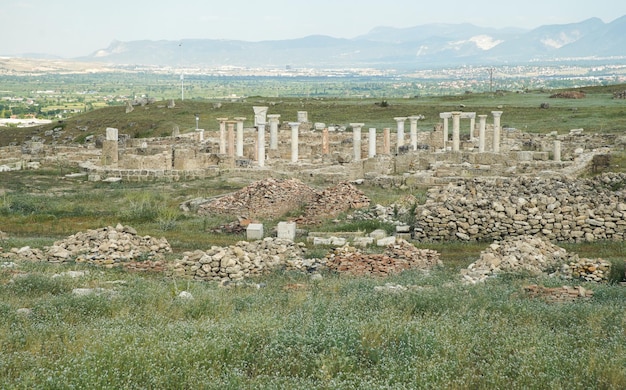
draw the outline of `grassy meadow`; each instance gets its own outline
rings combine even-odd
[[[384,278],[352,277],[325,272],[319,281],[298,273],[279,270],[243,285],[225,288],[213,283],[167,278],[160,274],[133,273],[78,264],[0,263],[0,389],[421,389],[536,389],[626,389],[626,289],[622,284],[626,244],[622,242],[569,243],[560,245],[582,257],[603,257],[615,265],[610,282],[602,285],[568,281],[594,291],[593,298],[570,303],[552,303],[528,297],[522,287],[535,283],[551,287],[562,286],[566,281],[515,274],[491,279],[487,283],[469,286],[460,283],[459,270],[471,264],[490,243],[419,243],[415,245],[440,251],[444,267],[426,273],[411,271]],[[183,251],[233,244],[244,236],[214,232],[212,228],[237,219],[184,214],[178,207],[184,200],[230,193],[248,184],[240,179],[223,177],[207,180],[176,183],[97,183],[64,177],[72,168],[58,164],[36,171],[0,172],[0,228],[9,238],[0,242],[4,252],[14,247],[43,247],[74,233],[120,223],[134,227],[139,234],[167,238],[175,251],[167,260],[178,258]],[[611,99],[612,92],[625,86],[590,88],[584,100],[549,99],[550,92],[509,93],[502,95],[481,94],[409,99],[388,99],[389,107],[381,107],[378,100],[248,98],[245,102],[225,102],[216,110],[209,101],[178,101],[172,111],[152,105],[125,115],[123,107],[107,107],[55,124],[76,137],[104,133],[105,127],[118,127],[122,133],[138,136],[169,135],[174,124],[184,131],[195,128],[194,112],[201,114],[200,127],[217,130],[217,117],[247,115],[252,122],[252,106],[266,104],[284,120],[294,119],[298,110],[309,110],[309,120],[330,123],[366,122],[366,127],[395,127],[394,116],[425,114],[422,130],[435,126],[440,112],[458,109],[480,113],[503,110],[502,124],[533,132],[566,132],[575,127],[592,132],[615,132],[626,128],[625,101]],[[391,191],[363,185],[359,187],[376,203],[388,205],[410,194],[423,201],[425,189]],[[325,221],[317,230],[368,230],[390,227],[376,222],[351,221],[340,216],[340,222]],[[0,130],[0,146],[42,133],[48,128]],[[611,170],[626,170],[626,153],[614,153]],[[402,292],[380,292],[373,288],[389,283],[409,288]],[[101,294],[79,296],[71,293],[74,288],[101,288]],[[88,271],[83,277],[53,276],[69,270]],[[309,248],[309,257],[323,257],[328,248]],[[263,221],[267,232],[281,219]],[[190,291],[194,299],[179,298],[180,291]],[[549,109],[538,108],[543,101],[551,104]]]

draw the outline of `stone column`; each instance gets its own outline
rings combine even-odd
[[[265,149],[265,123],[259,123],[257,127],[258,127],[257,147],[258,149],[258,163],[259,167],[264,167],[265,165],[265,156],[266,158]]]
[[[384,128],[383,131],[383,154],[388,155],[390,155],[390,128]]]
[[[281,115],[277,114],[270,114],[272,115],[267,115],[268,121],[269,119],[270,129],[270,150],[277,150],[278,148],[278,131],[279,119]]]
[[[299,132],[299,128],[300,122],[289,122],[289,126],[291,127],[291,162],[294,163],[298,162],[299,145],[298,144]]]
[[[479,153],[484,153],[485,151],[485,147],[486,127],[486,123],[487,115],[478,115],[479,119]]]
[[[103,144],[101,158],[101,165],[105,166],[117,164],[119,160],[118,153],[118,128],[106,128],[106,138]]]
[[[266,124],[266,119],[268,108],[269,107],[261,106],[253,106],[253,108],[255,115],[254,125],[255,127],[259,125],[260,124]]]
[[[368,158],[372,158],[376,156],[376,128],[369,128],[368,147]]]
[[[411,150],[416,151],[417,149],[417,126],[418,120],[423,118],[420,116],[411,116],[407,118],[410,120],[410,138]]]
[[[394,120],[396,120],[397,124],[397,145],[396,149],[398,152],[400,148],[404,146],[404,128],[405,122],[407,118],[405,117],[395,117]]]
[[[500,135],[501,129],[500,127],[502,111],[492,111],[492,114],[494,118],[494,122],[493,145],[493,152],[496,153],[500,153]]]
[[[556,162],[560,162],[561,160],[561,141],[559,140],[555,140],[554,143],[554,161]]]
[[[237,122],[236,133],[236,157],[243,157],[244,143],[244,121],[247,119],[244,117],[236,117],[234,118]]]
[[[297,121],[300,123],[307,123],[308,121],[308,112],[306,111],[298,111],[297,114]]]
[[[222,154],[226,154],[226,121],[229,119],[225,117],[226,118],[216,118],[216,119],[219,123],[219,153]]]
[[[365,123],[349,123],[352,128],[353,136],[353,150],[354,160],[357,161],[361,160],[361,130]]]
[[[328,128],[324,128],[322,131],[322,155],[326,155],[330,154],[330,147],[329,132]]]
[[[453,134],[453,143],[452,150],[457,153],[460,149],[460,126],[461,112],[452,112]]]
[[[194,131],[196,131],[198,139],[198,142],[203,142],[204,140],[204,129],[197,129]]]
[[[440,118],[444,120],[443,123],[443,149],[447,151],[447,146],[449,134],[449,120],[452,116],[453,115],[449,112],[443,112],[445,113],[440,113]]]
[[[228,121],[226,122],[227,126],[227,152],[229,157],[234,157],[235,155],[235,126],[237,122],[235,121]]]

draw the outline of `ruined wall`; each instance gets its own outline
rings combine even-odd
[[[606,174],[592,179],[576,180],[561,178],[516,177],[508,178],[476,178],[463,180],[443,188],[434,188],[429,191],[427,202],[417,208],[414,237],[419,240],[461,240],[468,241],[501,239],[508,236],[529,235],[541,235],[551,240],[564,241],[624,240],[626,233],[626,193],[623,189],[626,185],[626,174]]]

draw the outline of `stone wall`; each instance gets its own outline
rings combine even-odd
[[[462,179],[446,187],[429,189],[427,202],[416,209],[414,236],[417,240],[436,241],[457,240],[470,241],[500,239],[508,236],[529,235],[541,235],[551,240],[564,241],[624,240],[626,231],[626,192],[622,189],[626,184],[626,174],[606,174],[590,179],[572,179],[564,177],[548,178],[527,177]]]

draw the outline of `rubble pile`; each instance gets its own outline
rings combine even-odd
[[[486,178],[464,179],[445,187],[429,189],[427,203],[416,207],[414,237],[418,240],[446,241],[451,240],[478,241],[523,235],[539,235],[551,240],[564,241],[626,240],[626,186],[626,174],[607,173],[590,179],[551,178],[537,177]]]
[[[577,254],[569,253],[563,248],[556,246],[546,239],[538,236],[516,236],[492,243],[487,249],[481,252],[479,259],[461,271],[464,282],[472,284],[483,281],[490,277],[507,273],[511,274],[522,273],[534,276],[544,275],[557,276],[567,279],[577,278],[582,280],[599,282],[607,280],[611,264],[601,259],[592,260],[579,258]]]
[[[9,253],[0,254],[0,257],[11,259],[19,259],[35,261],[46,261],[56,263],[65,263],[69,262],[86,263],[102,266],[109,268],[124,266],[130,269],[141,270],[164,270],[163,255],[173,251],[165,238],[158,239],[148,236],[139,236],[132,227],[119,224],[115,227],[111,226],[95,230],[89,230],[69,236],[63,240],[54,242],[52,246],[41,249],[32,249],[28,247],[18,248],[12,248]]]
[[[370,201],[363,193],[351,184],[346,182],[340,183],[333,187],[320,191],[306,185],[296,179],[275,179],[271,178],[256,182],[232,194],[203,203],[193,200],[198,209],[198,213],[202,215],[218,214],[223,215],[244,215],[251,218],[278,217],[288,212],[305,207],[305,214],[297,219],[298,224],[309,224],[318,222],[323,217],[334,216],[345,211],[369,206]],[[189,209],[190,205],[183,204],[180,208]]]
[[[244,215],[250,217],[276,217],[298,208],[317,199],[317,191],[297,179],[277,179],[270,178],[263,180],[257,181],[233,193],[199,205],[198,213],[202,215],[218,214],[223,215]]]
[[[301,260],[305,251],[303,243],[295,243],[290,240],[269,237],[262,240],[252,242],[242,241],[227,247],[214,246],[205,251],[199,250],[183,253],[183,258],[176,260],[167,272],[168,276],[189,278],[197,280],[222,281],[237,281],[252,276],[259,275],[282,266],[288,267],[289,262]]]
[[[439,253],[435,251],[426,249],[419,249],[404,240],[398,240],[396,244],[392,244],[387,247],[384,253],[380,254],[365,254],[356,248],[347,245],[342,247],[337,248],[326,256],[325,262],[328,269],[358,276],[364,275],[381,276],[385,276],[410,269],[419,269],[428,270],[433,268],[442,264],[439,258]]]
[[[593,259],[581,258],[576,261],[572,261],[567,265],[563,266],[561,270],[563,277],[570,279],[578,279],[591,282],[603,282],[607,281],[610,273],[611,263],[602,259]]]
[[[626,99],[626,90],[623,91],[615,92],[613,94],[613,99]]]
[[[304,215],[295,221],[299,224],[311,224],[319,222],[320,219],[334,216],[351,209],[357,209],[369,207],[370,201],[367,196],[353,185],[347,182],[342,182],[333,187],[327,188],[319,193],[312,202],[307,203]]]
[[[564,286],[555,288],[551,288],[535,285],[531,285],[524,287],[524,289],[528,296],[532,298],[540,298],[550,302],[573,302],[579,299],[590,299],[593,295],[593,291],[579,286],[578,287]]]
[[[582,99],[586,97],[585,93],[581,91],[566,91],[558,93],[557,93],[550,96],[550,98],[556,98],[575,99]]]

